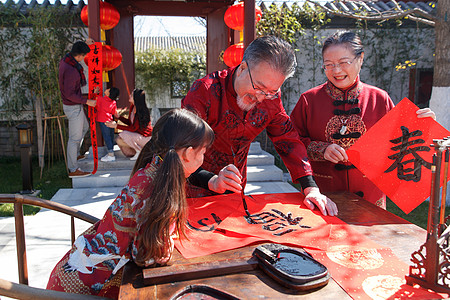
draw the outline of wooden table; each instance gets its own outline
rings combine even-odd
[[[246,299],[346,299],[351,299],[349,295],[335,282],[331,279],[325,287],[314,291],[303,292],[293,291],[283,287],[258,269],[241,273],[193,280],[182,281],[149,286],[143,284],[142,270],[133,263],[129,263],[125,267],[120,292],[119,299],[168,299],[187,286],[192,285],[205,284],[234,295],[239,298]],[[364,235],[381,245],[389,247],[399,259],[410,265],[411,254],[415,251],[426,241],[426,230],[419,227],[368,202],[353,194],[345,192],[346,193],[326,193],[336,203],[339,209],[339,218]],[[198,263],[223,260],[232,257],[250,257],[255,247],[254,245],[187,260],[176,251],[171,261],[171,265],[191,263]]]

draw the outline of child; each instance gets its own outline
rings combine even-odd
[[[149,110],[146,104],[145,95],[145,91],[136,88],[130,95],[129,100],[130,105],[128,117],[120,116],[119,120],[126,125],[120,125],[115,122],[107,122],[106,125],[111,128],[116,128],[122,131],[117,138],[116,142],[124,155],[131,158],[129,160],[136,160],[141,150],[150,139],[152,134],[152,128],[150,114]]]
[[[118,295],[123,267],[131,258],[140,266],[148,266],[167,263],[171,257],[174,247],[172,235],[184,234],[187,209],[185,190],[186,178],[201,166],[206,148],[210,146],[214,139],[214,132],[201,118],[189,111],[182,109],[173,109],[162,116],[155,125],[152,138],[143,148],[135,165],[132,176],[128,184],[108,209],[103,218],[78,237],[71,249],[55,267],[50,276],[47,289],[76,293],[91,294],[116,299]]]
[[[113,117],[116,113],[117,109],[116,102],[119,96],[120,92],[118,88],[113,87],[104,91],[105,96],[97,98],[97,117],[96,121],[99,123],[103,138],[107,147],[108,153],[100,159],[103,162],[110,162],[115,161],[114,150],[113,152],[114,140],[114,129],[106,126],[104,122],[109,122],[113,121]]]

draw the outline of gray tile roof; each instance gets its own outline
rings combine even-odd
[[[69,11],[75,13],[80,13],[82,8],[86,5],[84,1],[81,0],[75,5],[72,0],[68,0],[66,4],[62,4],[60,0],[55,0],[54,4],[50,4],[49,0],[44,0],[43,4],[38,4],[36,0],[32,0],[29,4],[24,0],[8,0],[4,3],[0,2],[0,9],[3,7],[12,7],[24,13],[28,10],[37,7],[62,7],[65,11]],[[368,11],[376,12],[377,11],[386,11],[391,9],[396,5],[391,1],[331,1],[326,2],[325,6],[333,10],[339,8],[345,11],[352,11],[359,8],[364,8]],[[435,5],[437,1],[410,1],[406,2],[400,1],[398,3],[402,9],[410,9],[419,8],[429,13],[433,13],[436,9]],[[291,6],[294,2],[302,6],[305,2],[304,0],[296,1],[264,1],[256,1],[262,7],[269,7],[272,3],[279,6],[284,5]],[[323,3],[325,1],[317,1]],[[310,2],[309,5],[313,6]]]
[[[149,36],[147,37],[134,37],[134,43],[135,51],[139,51],[142,52],[150,48],[168,49],[172,49],[179,48],[183,50],[190,51],[197,51],[206,52],[206,36],[178,36],[174,37],[164,36]]]
[[[341,10],[345,12],[351,12],[357,10],[363,9],[370,13],[389,11],[395,7],[395,4],[391,1],[350,1],[330,1],[326,2],[322,1],[315,1],[320,3],[326,7],[332,10]],[[436,1],[418,1],[414,2],[410,1],[406,2],[402,1],[398,1],[398,3],[402,9],[411,9],[418,8],[428,13],[435,14],[436,8]],[[301,7],[305,2],[304,0],[300,1],[266,1],[262,0],[259,5],[262,9],[268,7],[272,4],[279,6],[285,5],[289,7],[294,3],[297,3]],[[314,4],[307,2],[307,4],[314,8]]]
[[[55,0],[55,4],[50,4],[49,0],[45,0],[40,5],[36,0],[32,0],[30,3],[26,3],[25,0],[16,1],[12,0],[8,0],[4,3],[0,3],[0,9],[8,7],[15,9],[21,13],[26,14],[30,10],[40,7],[44,8],[55,7],[60,7],[66,12],[74,13],[75,14],[79,14],[85,5],[85,3],[81,0],[76,4],[73,3],[72,0],[68,0],[66,4],[62,4],[60,0]]]

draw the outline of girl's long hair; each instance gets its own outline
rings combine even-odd
[[[185,235],[185,229],[187,209],[185,190],[186,179],[182,162],[176,150],[192,147],[196,149],[205,146],[210,146],[214,139],[214,133],[207,123],[190,111],[183,109],[173,109],[160,117],[154,127],[151,139],[143,148],[140,155],[135,164],[132,174],[152,161],[153,157],[158,156],[163,160],[154,177],[151,188],[152,192],[148,199],[143,199],[144,205],[138,213],[137,223],[139,231],[138,242],[139,247],[136,259],[137,265],[144,265],[149,259],[162,257],[168,252],[171,223],[175,223],[175,233]]]
[[[134,89],[133,94],[134,104],[136,108],[136,115],[139,123],[139,127],[142,128],[146,128],[148,125],[150,121],[150,113],[145,101],[145,93],[143,90],[139,89]]]

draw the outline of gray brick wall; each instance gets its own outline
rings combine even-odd
[[[18,138],[18,131],[15,126],[23,122],[15,122],[11,123],[7,122],[0,122],[0,156],[15,156],[20,157],[20,150]],[[28,123],[33,126],[33,145],[32,150],[33,156],[37,156],[37,143],[36,145],[37,137],[37,132],[35,126],[36,125],[32,123]]]

